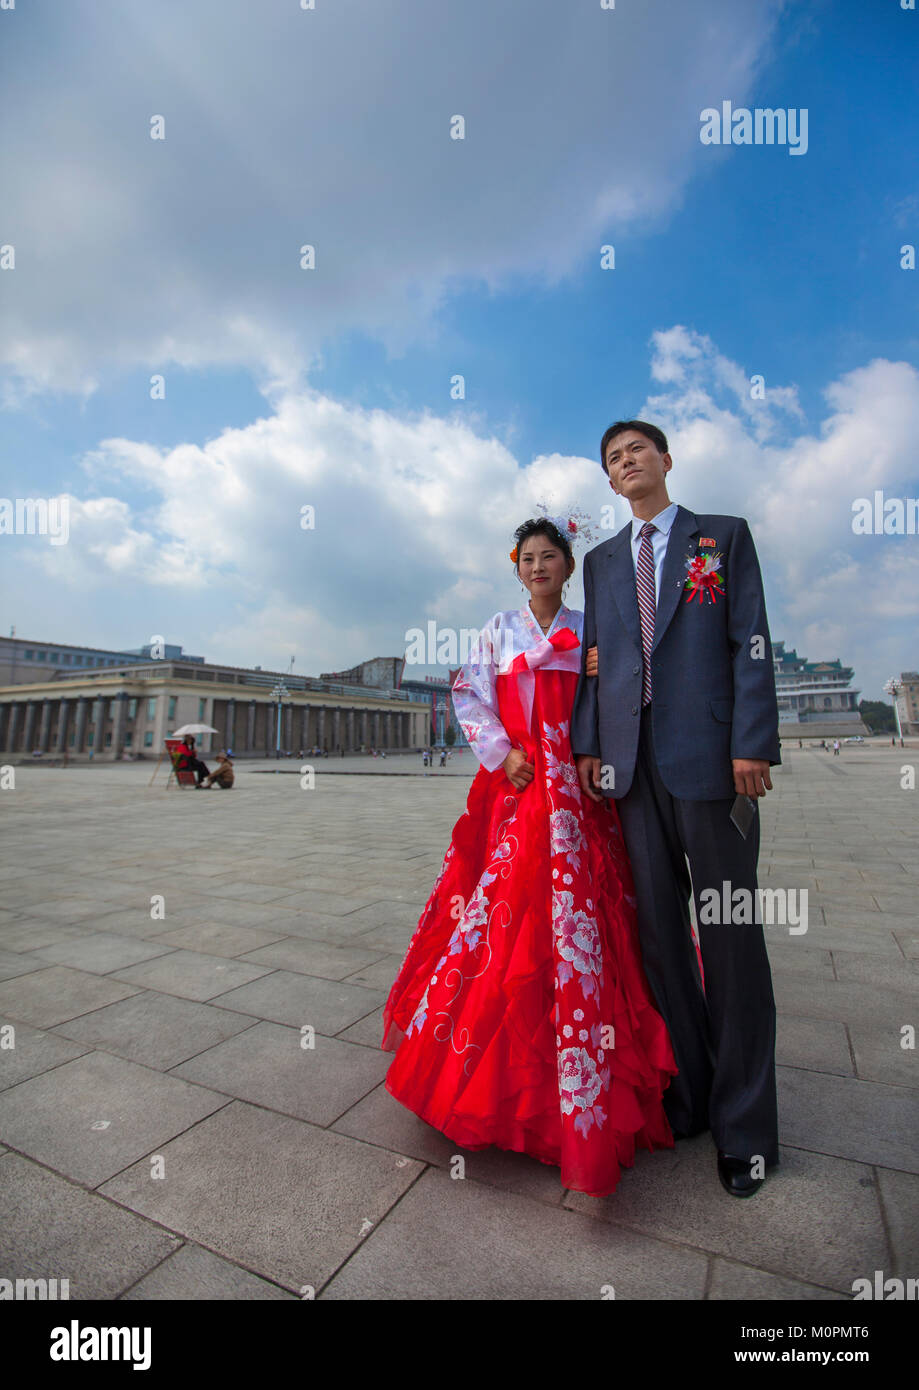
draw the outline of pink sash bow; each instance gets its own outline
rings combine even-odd
[[[541,667],[579,672],[581,667],[580,640],[570,628],[561,628],[549,638],[545,638],[515,658],[507,673],[516,676],[519,697],[528,729],[531,723],[535,683],[535,670]]]

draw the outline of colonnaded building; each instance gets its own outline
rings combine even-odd
[[[295,754],[318,748],[331,754],[371,748],[390,751],[410,750],[432,743],[431,698],[422,692],[216,664],[183,654],[181,647],[167,646],[153,659],[150,646],[124,652],[11,638],[0,638],[0,755],[43,755],[112,760],[138,754],[158,758],[170,733],[189,722],[209,725],[218,731],[197,739],[203,755],[230,746],[235,756],[272,757],[277,749],[280,706],[280,751]]]

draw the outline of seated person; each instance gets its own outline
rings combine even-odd
[[[234,781],[234,771],[232,761],[225,751],[221,751],[218,756],[218,767],[204,781],[202,785],[209,788],[216,784],[222,788],[232,788]]]
[[[197,758],[196,743],[193,735],[188,734],[183,739],[183,747],[179,751],[176,765],[178,770],[191,770],[196,774],[198,788],[202,785],[203,778],[208,776],[209,771],[205,763]]]

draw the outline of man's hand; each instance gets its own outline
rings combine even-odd
[[[505,758],[503,768],[508,779],[517,790],[523,791],[532,780],[534,775],[534,767],[527,759],[525,754],[520,749],[512,749]]]
[[[772,790],[768,760],[741,759],[732,759],[735,790],[738,794],[744,794],[753,799],[765,795],[767,789]]]
[[[576,758],[576,763],[579,780],[582,791],[593,801],[599,802],[604,799],[598,790],[593,789],[600,786],[601,776],[601,762],[599,758],[588,755],[581,755]]]
[[[598,675],[598,647],[595,645],[588,649],[586,658],[585,671],[585,675],[589,677]]]

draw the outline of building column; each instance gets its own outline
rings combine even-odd
[[[350,752],[354,751],[355,743],[355,723],[354,710],[349,708],[346,719],[346,749]]]
[[[319,708],[317,715],[317,744],[321,750],[324,750],[325,744],[326,712],[325,706]]]
[[[23,740],[23,751],[31,755],[34,742],[34,731],[37,709],[36,702],[30,699],[26,701]]]
[[[20,702],[14,701],[11,705],[7,731],[6,748],[11,752],[16,751],[16,742],[21,722],[22,707]]]
[[[235,733],[236,713],[236,702],[235,698],[229,698],[226,705],[225,728],[224,734],[225,740],[225,748],[229,749],[235,746],[236,737]]]
[[[58,725],[56,745],[56,752],[65,753],[67,749],[66,739],[68,731],[70,708],[70,700],[62,697],[59,703]]]
[[[75,731],[74,754],[83,753],[85,735],[88,700],[86,696],[80,696],[77,700],[75,719]]]
[[[332,713],[332,751],[337,752],[341,744],[341,708],[335,707]]]
[[[91,701],[90,708],[90,721],[92,725],[92,742],[91,751],[93,758],[100,755],[100,751],[104,746],[105,703],[101,698],[96,698]]]
[[[254,750],[255,738],[256,716],[256,702],[253,698],[249,703],[247,714],[247,734],[246,751],[250,753]]]
[[[39,734],[38,739],[38,748],[43,753],[48,751],[51,717],[51,709],[52,701],[46,696],[42,701],[41,717]]]
[[[293,706],[289,702],[284,709],[283,736],[283,746],[285,750],[292,750],[293,740]]]
[[[309,737],[309,705],[305,704],[301,707],[300,714],[300,727],[299,746],[306,754],[310,748]]]
[[[119,692],[115,697],[115,713],[113,722],[112,741],[112,758],[117,761],[121,756],[124,750],[124,737],[126,725],[127,703],[128,697],[126,692]]]

